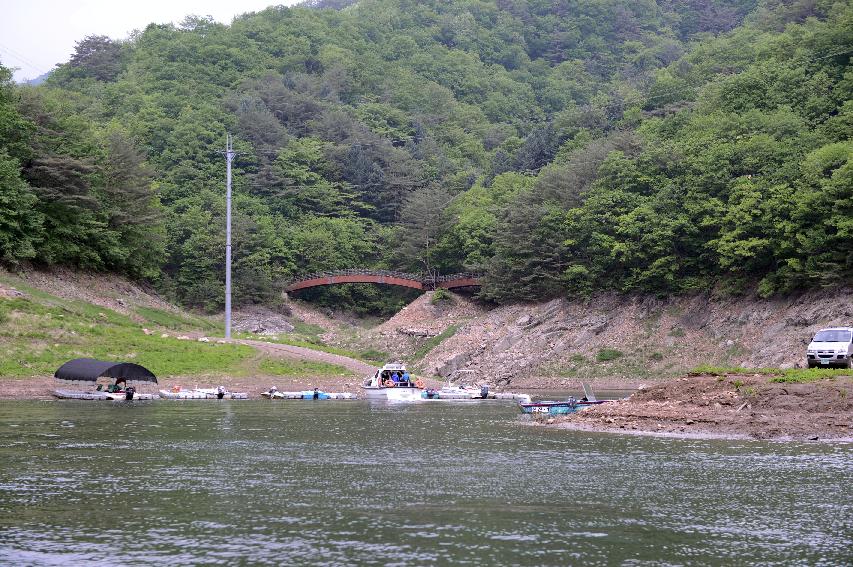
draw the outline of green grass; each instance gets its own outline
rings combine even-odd
[[[77,301],[67,301],[44,294],[32,294],[28,299],[0,300],[0,317],[6,321],[0,329],[0,377],[23,377],[41,375],[52,375],[57,368],[70,359],[84,357],[135,362],[147,367],[158,376],[227,372],[239,369],[241,361],[253,355],[255,350],[247,346],[197,342],[144,334],[139,326],[127,317],[107,309]],[[35,302],[36,297],[47,304]]]
[[[772,368],[755,368],[751,369],[740,367],[719,366],[707,365],[701,365],[694,368],[689,371],[690,374],[707,374],[716,376],[730,374],[776,374],[783,373],[784,370]]]
[[[610,361],[615,360],[623,356],[622,352],[618,350],[609,348],[605,348],[599,350],[596,356],[596,360],[600,362],[606,362]]]
[[[134,311],[148,322],[163,327],[176,330],[189,330],[222,331],[222,326],[201,317],[190,316],[186,316],[158,309],[146,307],[137,307]]]
[[[294,333],[306,337],[310,342],[317,341],[318,343],[322,343],[320,336],[326,332],[326,329],[320,326],[303,322],[298,320],[290,321],[294,328]]]
[[[301,347],[323,352],[344,356],[365,362],[370,363],[384,364],[390,358],[387,353],[373,349],[369,349],[357,351],[331,346],[319,341],[315,342],[300,336],[286,336],[278,335],[274,336],[258,335],[250,333],[241,332],[233,334],[234,338],[254,340],[287,345]]]
[[[260,371],[275,376],[290,376],[295,377],[310,376],[319,377],[350,376],[354,375],[349,370],[341,366],[333,364],[321,362],[297,360],[285,359],[265,359],[259,366]]]
[[[421,348],[414,354],[414,358],[419,360],[423,358],[434,348],[447,339],[455,335],[459,327],[458,325],[451,325],[438,335],[427,340]]]
[[[690,370],[690,374],[706,374],[718,376],[731,375],[753,375],[757,374],[770,376],[769,381],[776,383],[805,383],[834,378],[840,376],[853,376],[853,369],[828,369],[822,368],[800,369],[796,368],[792,369],[762,368],[751,369],[740,367],[722,367],[703,365]]]
[[[367,362],[377,363],[379,365],[384,365],[390,358],[389,353],[373,349],[367,349],[359,352],[357,358],[358,358]]]
[[[853,376],[853,370],[849,369],[832,369],[813,368],[809,369],[796,369],[784,370],[783,376],[775,376],[769,381],[780,383],[804,383],[817,381],[827,379],[833,379],[839,376]]]

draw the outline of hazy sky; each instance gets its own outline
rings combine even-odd
[[[115,39],[124,39],[135,29],[143,30],[149,23],[179,23],[187,15],[211,16],[218,21],[229,24],[236,15],[262,10],[270,5],[294,5],[297,0],[64,0],[0,0],[0,62],[3,66],[20,69],[15,72],[15,81],[31,80],[50,70],[58,63],[68,62],[76,42],[89,35],[105,35]]]

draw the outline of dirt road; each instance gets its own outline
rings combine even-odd
[[[344,356],[315,350],[303,347],[245,339],[232,341],[254,347],[262,352],[275,357],[282,357],[328,363],[344,367],[358,375],[364,377],[375,371],[375,367],[361,361]]]

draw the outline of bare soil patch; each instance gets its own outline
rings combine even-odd
[[[767,375],[730,375],[722,376],[700,375],[680,378],[640,390],[628,398],[587,409],[571,415],[546,420],[545,424],[552,427],[600,431],[658,433],[691,436],[718,436],[761,439],[798,440],[838,439],[853,440],[853,377],[840,377],[807,383],[772,383]]]

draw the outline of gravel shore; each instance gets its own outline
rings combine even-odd
[[[730,375],[722,376],[702,375],[685,377],[641,389],[628,398],[589,408],[571,415],[542,419],[537,422],[547,427],[608,432],[652,434],[689,437],[714,437],[789,440],[853,440],[853,377],[839,377],[806,383],[775,383],[766,375]]]

